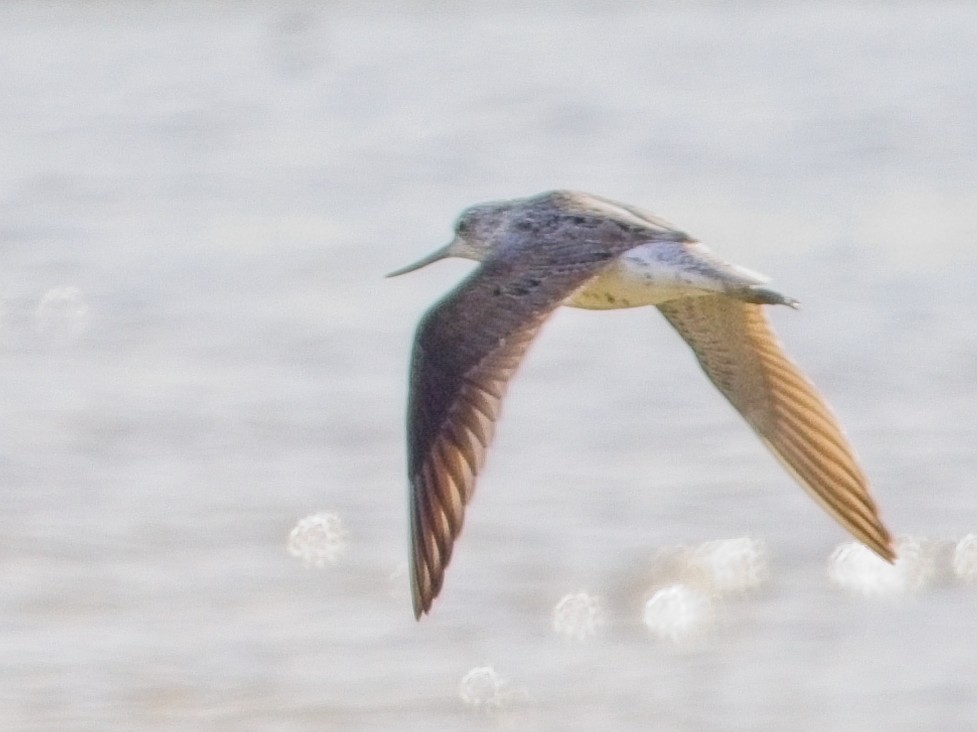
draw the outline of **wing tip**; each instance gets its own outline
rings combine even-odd
[[[888,564],[895,564],[899,559],[897,544],[892,535],[881,519],[873,501],[871,507],[871,519],[870,524],[858,526],[835,515],[835,517],[846,531],[856,540]]]
[[[415,620],[419,622],[422,618],[428,611],[428,609],[424,608],[415,596],[413,604],[413,612]]]
[[[434,596],[430,591],[425,591],[421,586],[418,576],[419,568],[415,565],[411,572],[411,589],[413,613],[416,621],[420,621],[423,616],[429,612]]]
[[[884,541],[879,541],[868,544],[869,548],[885,561],[890,564],[895,564],[898,560],[898,554],[894,545],[894,541],[889,534],[883,527],[884,537]]]
[[[837,515],[833,515],[845,529],[858,541],[884,561],[891,565],[896,563],[899,558],[895,541],[889,531],[883,523],[873,502],[871,502],[871,516],[872,522],[869,528],[854,526],[848,518]],[[834,514],[830,507],[828,512]]]
[[[430,565],[421,548],[412,542],[409,572],[412,607],[415,620],[420,621],[424,615],[430,612],[433,602],[441,590],[441,580],[436,577],[443,578],[443,565],[439,569]]]

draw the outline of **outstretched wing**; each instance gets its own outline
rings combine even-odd
[[[543,322],[559,305],[627,249],[656,240],[687,239],[681,232],[624,227],[603,217],[578,217],[564,228],[557,215],[546,229],[534,228],[501,243],[484,264],[425,315],[418,328],[412,357],[408,414],[408,466],[410,482],[410,572],[415,617],[427,612],[440,590],[454,543],[462,528],[464,512],[489,445],[507,385]]]
[[[865,478],[837,421],[814,387],[787,356],[772,331],[760,305],[750,304],[721,296],[705,296],[671,301],[658,306],[665,317],[692,348],[707,376],[743,416],[767,446],[804,488],[850,533],[886,560],[892,561],[895,557],[890,535],[880,518]]]

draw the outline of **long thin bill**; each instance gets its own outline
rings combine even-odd
[[[451,244],[442,247],[414,263],[394,271],[386,275],[386,277],[394,277],[414,271],[446,257],[451,256],[449,251]]]

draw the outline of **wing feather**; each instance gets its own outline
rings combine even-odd
[[[895,558],[890,534],[882,522],[870,493],[867,479],[860,468],[839,424],[815,388],[787,356],[772,331],[760,305],[746,303],[723,296],[704,296],[671,301],[658,306],[664,316],[692,348],[707,376],[742,415],[793,477],[848,531],[882,557],[890,561]]]
[[[442,585],[445,569],[451,557],[453,543],[462,530],[465,506],[473,494],[476,476],[483,465],[506,386],[536,332],[549,312],[532,311],[521,322],[511,317],[502,333],[490,334],[492,322],[471,322],[475,337],[463,343],[445,341],[447,326],[455,324],[465,304],[457,293],[435,308],[421,324],[413,360],[409,413],[409,442],[411,486],[411,582],[415,616],[427,611]],[[504,308],[498,312],[486,311],[487,319],[511,315]],[[458,348],[467,344],[469,359],[459,359]],[[476,281],[477,292],[485,289]]]
[[[615,221],[602,210],[575,210],[568,228],[566,211],[542,209],[504,235],[482,265],[422,318],[416,334],[412,358],[408,410],[408,469],[410,480],[411,584],[415,617],[427,612],[441,588],[454,542],[462,529],[464,509],[473,494],[476,478],[484,463],[508,384],[542,324],[571,294],[602,271],[617,256],[631,248],[657,240],[687,240],[686,234],[661,226],[644,225],[638,220]],[[557,196],[554,200],[559,205],[574,204]]]

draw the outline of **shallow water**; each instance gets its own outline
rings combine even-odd
[[[24,4],[0,5],[0,490],[0,727],[21,730],[623,729],[700,730],[949,730],[977,728],[977,590],[949,573],[949,543],[977,529],[977,286],[977,10],[964,4],[865,5],[521,4],[346,3]],[[433,616],[415,624],[407,591],[403,417],[409,341],[420,313],[472,267],[452,261],[388,282],[381,276],[445,242],[456,212],[472,202],[557,188],[576,187],[645,206],[698,236],[727,258],[768,274],[805,309],[773,313],[781,337],[842,416],[893,531],[947,544],[934,553],[940,572],[913,591],[867,597],[830,582],[827,558],[844,536],[779,468],[698,372],[688,351],[654,312],[560,312],[544,330],[512,388],[489,462]],[[764,541],[768,578],[757,588],[719,598],[716,620],[697,637],[674,643],[641,624],[661,549],[744,535]],[[337,514],[349,536],[335,564],[308,568],[285,550],[294,524],[319,510]],[[601,598],[605,622],[583,643],[559,636],[550,625],[559,599],[580,590]],[[501,703],[476,710],[458,688],[470,670],[490,665],[506,684]]]

